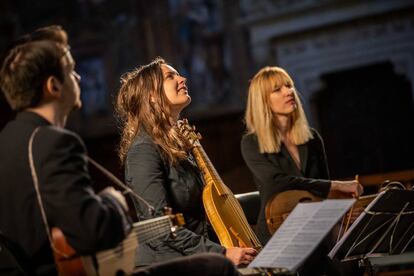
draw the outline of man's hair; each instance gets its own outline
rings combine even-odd
[[[0,69],[0,87],[12,109],[18,111],[31,107],[37,106],[42,99],[44,82],[51,76],[54,76],[63,82],[64,78],[62,59],[68,49],[66,32],[59,26],[51,26],[42,28],[21,37],[14,43],[12,48],[7,52]]]
[[[56,42],[65,45],[69,44],[68,43],[68,37],[66,31],[59,25],[53,25],[44,27],[37,29],[31,33],[30,33],[23,35],[19,38],[13,43],[13,47],[26,43],[34,41],[40,41],[47,40]]]

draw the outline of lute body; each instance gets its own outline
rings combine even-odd
[[[183,136],[188,139],[193,146],[192,152],[201,171],[205,184],[202,196],[204,208],[207,216],[221,244],[225,247],[251,247],[260,250],[261,244],[249,224],[240,204],[231,191],[223,182],[212,164],[203,148],[199,142],[202,137],[194,132],[194,128],[189,126],[187,121],[179,121],[179,127],[180,131]]]
[[[297,204],[303,202],[315,202],[323,200],[323,198],[316,196],[311,193],[307,191],[301,190],[289,190],[277,194],[271,199],[267,202],[265,209],[265,213],[266,221],[269,231],[272,235],[280,226]],[[351,211],[346,214],[346,218],[352,216],[352,210],[359,210],[360,208],[364,208],[378,195],[376,194],[372,195],[363,196],[359,197],[353,206]],[[341,193],[330,193],[327,197],[331,199],[348,198],[350,197],[346,195]],[[349,219],[345,219],[344,222],[350,221]]]

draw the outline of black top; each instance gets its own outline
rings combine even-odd
[[[246,163],[253,175],[255,183],[259,191],[261,200],[261,208],[259,214],[257,225],[258,237],[263,245],[267,243],[271,236],[267,228],[265,217],[265,207],[267,202],[276,194],[288,190],[306,190],[320,197],[327,197],[330,187],[329,174],[323,142],[321,136],[312,128],[313,138],[306,143],[298,146],[298,148],[301,164],[301,168],[299,169],[284,144],[281,145],[281,151],[278,153],[260,153],[257,136],[253,134],[246,135],[242,138],[241,147],[243,157]]]
[[[126,218],[117,201],[110,195],[98,196],[93,192],[87,166],[85,147],[80,138],[72,132],[52,126],[43,118],[33,112],[24,112],[19,114],[15,120],[8,123],[0,133],[0,231],[8,238],[19,245],[31,261],[38,274],[56,274],[51,250],[37,200],[28,160],[28,144],[31,134],[37,127],[41,126],[34,139],[33,146],[33,158],[39,181],[40,191],[48,222],[50,227],[59,227],[65,235],[68,241],[78,253],[88,253],[114,246],[125,237],[124,224]]]
[[[125,173],[127,184],[131,186],[133,190],[151,204],[156,209],[153,214],[149,213],[147,205],[133,199],[139,220],[163,215],[163,210],[166,206],[171,207],[174,213],[183,213],[185,220],[185,225],[176,232],[176,238],[165,237],[143,244],[139,244],[136,265],[141,266],[182,256],[203,252],[215,252],[224,253],[224,247],[210,240],[208,235],[209,229],[207,225],[202,200],[203,181],[199,170],[192,157],[180,162],[178,166],[174,167],[165,162],[161,155],[159,147],[155,145],[151,137],[145,131],[141,131],[134,140],[127,154]]]

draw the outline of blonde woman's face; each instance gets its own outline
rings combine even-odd
[[[297,107],[296,99],[295,98],[294,89],[290,83],[277,83],[273,88],[270,95],[270,105],[272,112],[276,115],[288,115],[292,113]]]
[[[186,78],[182,76],[171,66],[163,64],[161,66],[164,78],[163,85],[164,90],[167,98],[171,106],[171,110],[175,112],[180,112],[191,102],[191,98],[188,93],[188,90],[186,84]]]

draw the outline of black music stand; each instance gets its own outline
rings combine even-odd
[[[401,254],[405,252],[414,251],[414,191],[391,188],[381,192],[378,196],[364,211],[329,254],[331,259],[343,262],[358,260],[360,264],[372,269],[372,259],[376,257],[381,257]]]

